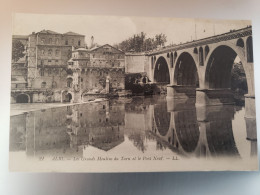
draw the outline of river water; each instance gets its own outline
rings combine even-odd
[[[258,167],[257,154],[257,141],[246,139],[249,131],[255,130],[255,126],[250,124],[245,118],[245,107],[233,105],[200,107],[195,108],[195,99],[183,99],[167,100],[165,96],[150,96],[143,97],[122,98],[93,103],[44,109],[13,116],[11,116],[10,141],[10,169],[16,171],[67,171],[98,172],[103,171],[108,172],[113,171],[174,171],[199,170],[254,170]]]

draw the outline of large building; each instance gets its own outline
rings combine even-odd
[[[68,63],[68,67],[67,86],[69,89],[65,91],[63,96],[65,100],[70,99],[71,98],[73,102],[86,101],[90,98],[100,96],[104,96],[108,94],[119,93],[125,90],[125,53],[107,44],[102,46],[89,49],[80,48],[72,51],[72,57]]]
[[[99,47],[95,47],[91,49],[86,49],[85,40],[85,36],[72,32],[68,32],[63,34],[48,30],[43,30],[34,34],[34,32],[28,36],[13,36],[13,40],[18,40],[24,45],[26,53],[24,57],[12,63],[12,80],[11,103],[23,103],[46,102],[82,102],[87,94],[107,94],[124,90],[125,57],[125,53],[107,44]]]

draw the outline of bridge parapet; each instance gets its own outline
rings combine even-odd
[[[194,41],[181,44],[172,46],[167,48],[164,48],[160,50],[148,52],[145,54],[149,56],[152,55],[157,55],[163,53],[171,52],[172,51],[179,50],[196,47],[204,45],[206,45],[223,41],[226,41],[239,38],[248,36],[252,35],[252,27],[250,26],[245,28],[237,30],[236,30],[218,35],[201,39]]]

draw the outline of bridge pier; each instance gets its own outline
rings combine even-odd
[[[167,98],[170,99],[172,98],[177,99],[182,99],[195,98],[196,96],[196,87],[194,86],[175,85],[167,85]]]
[[[196,106],[204,106],[221,105],[234,104],[233,95],[231,89],[205,89],[197,88],[196,91]]]
[[[246,123],[247,137],[248,140],[255,141],[257,140],[256,125],[256,119],[255,102],[255,96],[253,95],[246,94],[245,97],[245,119]]]

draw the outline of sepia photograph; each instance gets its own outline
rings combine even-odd
[[[9,162],[9,170],[15,172],[163,172],[188,171],[251,171],[258,170],[258,161],[255,98],[253,43],[252,25],[250,20],[224,20],[208,19],[118,16],[34,14],[14,13],[13,20],[10,103]]]

